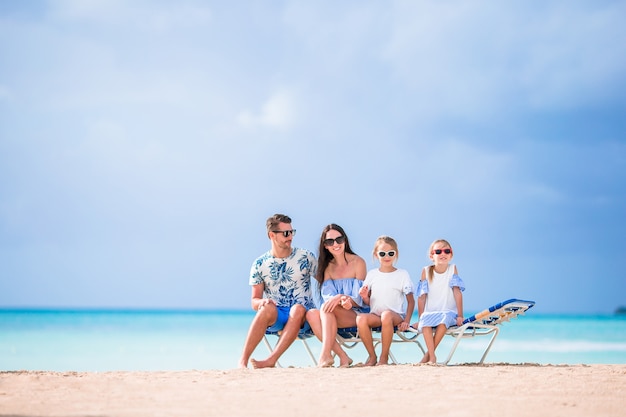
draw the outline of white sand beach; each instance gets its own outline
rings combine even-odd
[[[377,416],[381,415],[492,416],[530,416],[545,415],[568,416],[622,416],[626,407],[626,365],[580,365],[491,364],[450,366],[404,365],[344,369],[332,368],[279,368],[267,369],[147,372],[69,372],[23,371],[0,373],[0,416],[7,416],[237,416],[271,417],[339,415]]]

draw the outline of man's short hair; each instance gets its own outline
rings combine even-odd
[[[272,231],[277,230],[278,225],[281,223],[285,223],[290,224],[292,221],[290,217],[286,215],[282,214],[274,214],[274,215],[268,218],[266,222],[267,231],[268,233]]]

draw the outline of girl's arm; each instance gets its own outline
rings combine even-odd
[[[464,319],[463,314],[463,300],[462,293],[460,289],[460,288],[455,286],[454,288],[453,286],[453,293],[455,300],[457,308],[457,326],[461,326]]]
[[[427,294],[423,294],[419,296],[418,297],[418,321],[424,311],[426,299]],[[426,269],[422,269],[421,276],[420,280],[422,281],[426,279],[425,270]]]
[[[415,304],[415,297],[413,293],[410,293],[406,295],[407,299],[407,308],[404,320],[398,325],[399,330],[400,330],[404,331],[408,329],[410,325],[410,321],[414,310]]]
[[[422,313],[423,314],[425,308],[426,296],[428,295],[424,294],[420,296],[419,295],[417,305],[418,303],[418,319],[421,318]]]
[[[455,300],[457,308],[457,326],[461,326],[464,319],[463,314],[463,301],[462,292],[459,287],[453,287],[453,293]],[[455,264],[454,266],[454,274],[458,275],[458,270]]]
[[[365,305],[369,305],[370,303],[370,293],[369,286],[367,285],[365,285],[360,289],[359,293]]]

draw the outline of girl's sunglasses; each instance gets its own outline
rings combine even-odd
[[[378,252],[378,255],[380,258],[384,258],[385,256],[394,257],[396,253],[396,252],[392,250],[387,252],[382,251]]]
[[[271,231],[274,233],[281,234],[285,237],[289,237],[289,236],[297,234],[295,229],[292,230],[288,230],[282,231],[278,230],[276,231]]]
[[[325,239],[323,242],[324,246],[334,246],[335,243],[339,244],[337,245],[344,243],[345,241],[345,236],[339,236],[339,237],[332,239]]]
[[[448,248],[446,249],[437,249],[433,250],[433,253],[439,255],[443,252],[443,253],[447,254],[451,254],[452,250]]]

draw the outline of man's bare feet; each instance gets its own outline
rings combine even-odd
[[[260,361],[259,360],[251,359],[250,361],[253,368],[256,369],[267,368],[271,368],[275,367],[275,362],[272,362],[268,360],[264,360]]]

